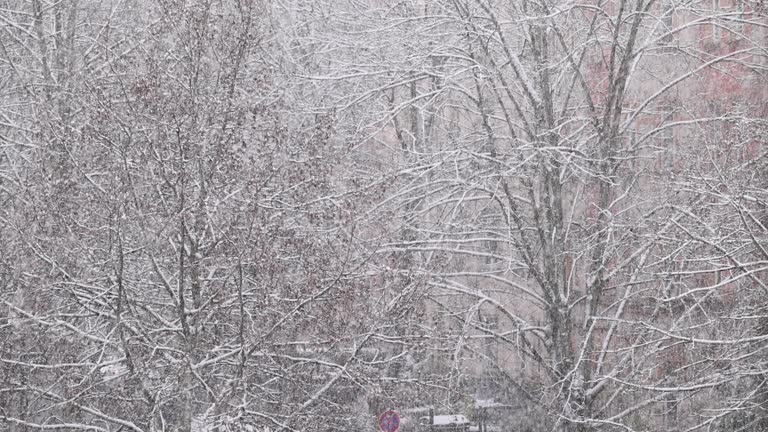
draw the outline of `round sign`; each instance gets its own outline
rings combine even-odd
[[[400,424],[400,417],[396,412],[392,410],[388,410],[382,414],[379,418],[378,424],[380,428],[383,432],[395,432],[398,428]]]

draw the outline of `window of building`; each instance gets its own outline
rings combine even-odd
[[[721,35],[721,30],[715,19],[713,21],[713,42],[719,42]],[[714,16],[721,10],[720,0],[712,0],[712,10]]]
[[[738,14],[736,18],[735,29],[738,34],[743,34],[745,30],[745,19],[746,19],[744,11],[745,11],[744,0],[737,0],[735,6],[736,10]]]
[[[494,362],[498,360],[497,351],[497,347],[498,343],[494,337],[489,337],[485,339],[485,355],[490,361]],[[480,316],[481,324],[486,331],[495,332],[498,328],[498,317],[493,313],[488,313],[484,316]]]
[[[663,43],[668,44],[673,41],[673,34],[669,32],[673,29],[673,21],[674,5],[671,0],[665,0],[662,4],[662,12],[661,21],[663,25],[663,29],[662,30],[665,35],[661,38]]]
[[[484,252],[486,253],[484,260],[484,264],[492,264],[498,261],[496,257],[499,252],[499,241],[492,239],[495,236],[489,232],[484,232],[484,235],[488,237],[483,243]],[[481,212],[481,218],[482,226],[486,226],[494,227],[499,218],[497,214],[494,213],[492,208],[486,207]]]
[[[657,172],[666,172],[673,169],[675,165],[675,132],[674,127],[668,124],[674,122],[675,110],[673,105],[663,105],[659,110],[660,121],[658,124],[659,131],[656,135],[656,145],[660,150],[660,154],[657,160]]]

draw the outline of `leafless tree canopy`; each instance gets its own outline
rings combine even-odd
[[[573,432],[622,431],[767,431],[768,419],[768,16],[761,0],[0,0],[0,432],[63,431],[139,432],[288,431],[375,431],[377,415],[391,408],[402,414],[401,432],[419,431],[418,419],[429,411],[464,414],[482,431]]]

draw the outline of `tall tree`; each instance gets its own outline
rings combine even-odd
[[[448,320],[447,335],[433,326],[430,348],[450,363],[447,385],[460,393],[471,388],[472,377],[496,368],[503,380],[496,392],[548,413],[542,429],[589,430],[599,427],[639,430],[662,427],[664,420],[685,427],[704,426],[699,417],[704,407],[718,407],[716,398],[698,397],[701,389],[718,387],[724,380],[702,380],[695,372],[695,340],[683,337],[681,319],[691,332],[703,331],[696,313],[703,275],[722,271],[702,245],[682,253],[693,239],[682,239],[678,230],[692,230],[712,207],[724,204],[705,192],[711,173],[726,170],[735,176],[725,184],[737,185],[739,164],[753,164],[764,155],[754,151],[736,164],[733,157],[743,148],[759,148],[764,102],[749,95],[765,92],[762,44],[753,37],[763,31],[764,15],[748,5],[726,12],[702,4],[608,1],[577,3],[474,1],[372,3],[348,8],[361,14],[353,20],[340,16],[350,37],[339,44],[356,47],[353,70],[315,78],[319,80],[353,80],[366,90],[339,103],[366,106],[369,148],[392,165],[384,176],[396,182],[379,205],[399,216],[390,224],[391,240],[379,249],[380,254],[405,254],[408,266],[394,269],[403,275],[426,281],[430,314]],[[694,156],[713,138],[713,128],[736,128],[751,137],[733,147],[717,143],[717,163],[701,166]],[[721,258],[755,248],[764,240],[749,238],[744,227],[737,230],[745,248],[730,244]],[[730,332],[725,310],[702,309],[715,328]],[[668,291],[674,285],[687,306],[678,318]],[[464,355],[484,356],[487,365],[474,369]],[[742,79],[726,96],[722,90],[734,74]],[[705,95],[722,107],[715,113],[696,95]],[[492,339],[497,353],[484,354],[481,341]],[[708,240],[719,248],[735,233]],[[728,283],[707,284],[707,292],[717,293]],[[674,276],[694,271],[685,286]],[[752,273],[749,290],[764,283]],[[678,398],[695,399],[684,412]],[[697,270],[680,269],[682,262],[696,263]],[[750,349],[730,337],[725,344]]]

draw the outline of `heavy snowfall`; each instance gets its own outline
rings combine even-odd
[[[0,432],[332,432],[766,432],[768,425],[768,11],[761,0],[0,0]]]

